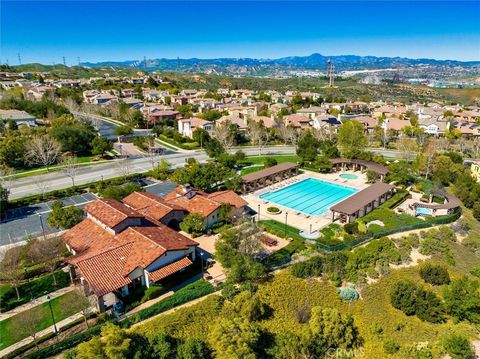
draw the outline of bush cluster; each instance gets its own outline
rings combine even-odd
[[[432,264],[430,263],[424,263],[420,268],[420,275],[424,281],[433,285],[441,285],[450,283],[450,279],[449,274],[447,270],[444,266]]]
[[[395,283],[392,287],[390,295],[391,304],[397,309],[401,310],[407,315],[416,315],[420,320],[436,323],[445,322],[445,308],[441,300],[435,293],[416,285],[413,282],[402,280]]]

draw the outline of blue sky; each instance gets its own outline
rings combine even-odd
[[[316,52],[326,55],[339,55],[346,54],[466,60],[480,60],[480,2],[439,1],[414,2],[392,1],[331,1],[327,2],[247,1],[182,2],[148,1],[24,1],[1,0],[0,63],[18,64],[17,52],[21,54],[22,62],[60,63],[64,55],[68,64],[76,64],[78,56],[83,61],[126,60],[148,58],[182,58],[243,57],[272,58],[296,55],[307,55]]]

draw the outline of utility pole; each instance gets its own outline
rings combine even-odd
[[[78,66],[80,66],[80,57],[77,57]]]
[[[333,87],[334,85],[334,67],[333,63],[331,59],[328,59],[327,75],[329,78],[329,86],[327,87]]]
[[[144,61],[143,59],[144,65],[144,71],[147,72],[147,63],[146,56],[144,56]]]

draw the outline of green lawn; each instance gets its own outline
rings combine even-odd
[[[52,274],[47,274],[28,281],[19,286],[19,290],[21,298],[17,300],[15,289],[8,285],[0,285],[0,311],[3,312],[8,311],[31,300],[65,287],[70,284],[69,274],[62,271],[63,270],[59,270],[54,274],[58,285],[54,285]]]
[[[278,164],[286,162],[292,162],[296,163],[299,159],[297,155],[274,155],[270,156],[249,156],[244,159],[239,165],[246,166],[256,166],[254,167],[248,167],[241,170],[240,175],[244,175],[258,171],[264,169],[264,163],[267,157],[270,158],[274,158]]]
[[[65,295],[56,298],[51,301],[52,309],[56,323],[82,310],[82,303],[86,300],[84,296],[77,291],[67,292]],[[0,340],[0,350],[5,348],[29,336],[28,330],[20,326],[19,321],[19,314],[14,316],[0,322],[0,333],[2,333]],[[50,311],[48,303],[44,303],[27,311],[27,313],[33,316],[40,315],[41,320],[35,323],[35,328],[37,332],[53,325]]]

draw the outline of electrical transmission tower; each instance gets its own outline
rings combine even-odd
[[[66,60],[65,56],[62,57],[63,63],[63,65],[66,66]]]
[[[393,83],[397,84],[402,82],[401,79],[400,72],[400,68],[398,64],[397,63],[397,68],[392,80],[392,84]]]
[[[333,87],[334,85],[334,66],[331,59],[328,59],[327,75],[329,78],[329,86],[327,87]]]
[[[20,66],[22,64],[21,60],[21,56],[19,52],[17,55],[18,57],[18,62]]]
[[[77,57],[78,66],[80,66],[80,57]]]

